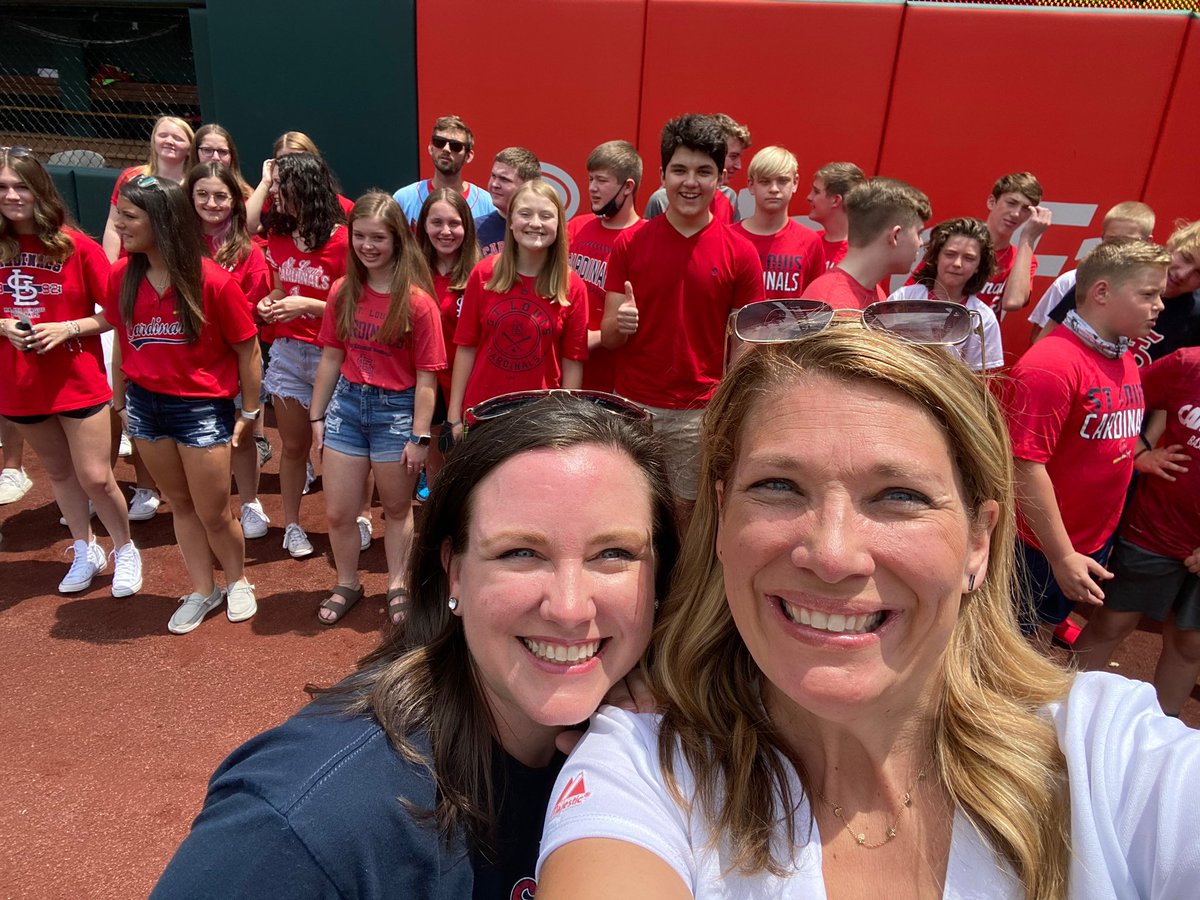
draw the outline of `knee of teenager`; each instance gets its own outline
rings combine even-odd
[[[1200,631],[1190,629],[1177,631],[1172,642],[1179,658],[1184,662],[1190,665],[1200,665]]]
[[[232,522],[232,516],[227,503],[216,506],[206,505],[202,507],[193,507],[206,531],[212,532],[221,530]]]
[[[392,504],[386,502],[381,499],[381,505],[386,521],[403,524],[408,518],[410,526],[413,513],[411,498]]]
[[[328,526],[332,529],[355,527],[357,518],[361,511],[357,508],[344,507],[343,508],[332,504],[327,507],[326,516]]]

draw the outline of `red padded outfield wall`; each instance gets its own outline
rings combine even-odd
[[[1200,23],[1189,9],[1147,10],[918,2],[809,2],[798,0],[417,0],[419,122],[423,177],[430,174],[425,132],[438,114],[457,113],[476,131],[476,159],[466,170],[466,178],[484,185],[494,153],[507,145],[524,145],[536,152],[573,212],[586,211],[586,155],[601,141],[623,137],[638,146],[647,167],[639,202],[658,186],[658,132],[664,120],[680,113],[723,111],[751,127],[753,148],[781,143],[800,160],[802,186],[791,212],[805,214],[808,173],[831,159],[851,159],[868,172],[910,180],[930,194],[935,221],[958,215],[983,215],[993,179],[1006,172],[1030,169],[1041,179],[1056,222],[1039,244],[1034,299],[1091,245],[1106,209],[1121,200],[1144,199],[1158,214],[1157,239],[1166,239],[1176,218],[1200,219],[1200,180],[1195,175],[1200,119],[1193,110],[1200,91]],[[1023,313],[1005,319],[1006,347],[1019,351],[1028,339]]]

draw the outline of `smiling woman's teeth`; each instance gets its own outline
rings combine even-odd
[[[595,641],[580,645],[565,645],[545,643],[522,638],[524,645],[538,658],[548,661],[561,663],[586,661],[596,654],[600,646],[601,641]]]
[[[782,602],[781,606],[785,614],[791,621],[819,630],[835,633],[863,634],[873,631],[880,625],[884,617],[882,612],[852,616],[833,614],[812,610]]]

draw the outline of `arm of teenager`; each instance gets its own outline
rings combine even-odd
[[[447,417],[455,440],[461,438],[463,431],[463,403],[466,387],[475,363],[477,347],[459,345],[456,351],[452,371],[450,396],[447,402]]]
[[[111,355],[111,380],[113,396],[112,401],[112,407],[121,420],[123,429],[128,430],[128,417],[125,411],[126,403],[125,392],[125,379],[121,368],[122,362],[122,353],[121,342],[118,337],[114,337]]]
[[[1134,462],[1135,469],[1141,473],[1158,477],[1171,482],[1176,481],[1176,474],[1186,474],[1191,458],[1183,444],[1175,444],[1167,446],[1156,446],[1165,431],[1168,411],[1161,409],[1148,410],[1143,432],[1139,437]]]
[[[588,310],[588,297],[585,283],[572,271],[568,297],[570,305],[566,308],[561,339],[562,373],[562,388],[579,390],[583,383],[584,366],[589,353]]]
[[[1014,469],[1016,496],[1026,523],[1033,532],[1052,569],[1055,581],[1069,600],[1097,605],[1103,604],[1104,594],[1095,579],[1107,580],[1113,577],[1111,572],[1087,555],[1075,551],[1062,520],[1053,485],[1044,464],[1016,458],[1014,462]]]
[[[426,436],[431,434],[432,420],[436,397],[437,384],[436,373],[418,369],[416,373],[416,383],[414,391],[414,405],[412,434],[418,436]],[[410,441],[405,444],[403,461],[411,471],[419,471],[426,463],[429,451],[429,444],[419,445]]]
[[[251,195],[246,201],[246,223],[248,232],[253,235],[260,232],[262,211],[269,193],[274,160],[270,159],[263,162],[260,181]]]
[[[630,895],[632,888],[637,895],[662,900],[689,900],[693,896],[676,872],[662,859],[644,848],[619,840],[603,838],[590,838],[574,841],[556,850],[546,859],[539,874],[537,893],[538,900],[606,900],[613,897]]]
[[[345,350],[327,344],[323,348],[313,384],[313,390],[309,413],[310,421],[313,434],[313,447],[318,453],[323,449],[324,425],[328,407],[338,380],[340,369],[345,357]]]
[[[121,246],[121,240],[115,228],[117,213],[117,208],[114,202],[110,207],[103,232],[101,244],[109,262],[115,262],[119,257]]]
[[[639,322],[638,311],[631,282],[626,281],[623,292],[608,291],[606,295],[604,315],[601,326],[601,345],[607,349],[617,349],[625,345],[638,328]]]
[[[1035,206],[1022,231],[1017,247],[1013,263],[1001,300],[1001,308],[1007,311],[1019,309],[1025,306],[1029,299],[1035,265],[1034,252],[1038,240],[1051,224],[1051,212],[1047,207]]]
[[[582,387],[584,363],[578,360],[568,359],[564,359],[562,363],[562,388],[570,390],[577,390]]]
[[[262,358],[256,335],[232,345],[238,359],[239,382],[241,390],[242,413],[256,411],[261,415],[263,406],[260,402],[262,371]],[[253,421],[240,413],[236,420],[231,442],[234,448],[241,446],[247,432],[253,435]]]

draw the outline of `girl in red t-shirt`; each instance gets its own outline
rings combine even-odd
[[[275,164],[285,156],[304,153],[323,159],[322,155],[315,143],[307,134],[297,131],[287,131],[274,142],[273,156],[262,163],[261,180],[247,199],[247,215],[248,227],[252,234],[258,234],[270,213],[273,203],[272,185],[274,181],[273,177]],[[353,206],[353,201],[339,194],[337,194],[338,203],[344,214],[348,216]],[[334,178],[334,188],[338,189]]]
[[[448,365],[452,367],[456,348],[453,339],[463,296],[469,276],[480,257],[474,218],[466,201],[460,192],[449,188],[439,188],[432,191],[424,201],[414,228],[417,244],[432,274],[435,298],[438,302]],[[451,368],[438,372],[438,403],[435,409],[435,441],[426,464],[426,477],[431,481],[441,467],[444,443],[448,443],[449,429],[443,427],[451,385]]]
[[[485,258],[471,271],[453,341],[457,346],[447,415],[455,438],[462,434],[464,410],[500,394],[524,390],[560,387],[578,389],[582,382],[583,361],[587,358],[587,298],[585,284],[569,265],[564,210],[555,188],[539,177],[523,184],[511,198],[503,250],[497,256]]]
[[[208,123],[196,130],[187,168],[189,172],[197,165],[203,163],[219,163],[229,169],[238,186],[239,192],[244,199],[249,198],[253,191],[243,177],[239,156],[232,135],[221,125],[214,123]]]
[[[198,626],[206,615],[226,599],[228,619],[235,622],[251,618],[257,609],[254,587],[244,578],[244,539],[229,511],[230,445],[252,440],[252,422],[259,414],[261,364],[255,326],[245,295],[229,275],[205,255],[200,229],[188,195],[173,181],[143,175],[121,188],[116,227],[127,255],[112,268],[105,313],[116,328],[113,382],[114,403],[150,472],[171,504],[174,528],[192,586],[167,625],[172,633],[185,634]],[[225,571],[226,591],[214,583],[213,556]],[[238,416],[232,400],[241,385],[242,409]]]
[[[113,596],[133,595],[142,585],[140,556],[131,539],[127,510],[110,465],[111,444],[109,402],[112,395],[106,377],[98,334],[110,329],[104,315],[94,313],[107,288],[109,264],[99,244],[67,225],[64,204],[47,172],[28,150],[10,147],[0,152],[0,285],[0,329],[7,340],[0,342],[0,414],[10,421],[38,455],[51,480],[53,492],[74,540],[74,560],[58,589],[66,594],[89,589],[94,575],[106,568],[107,560],[90,527],[89,498],[114,543]]]
[[[436,389],[436,371],[445,367],[445,350],[429,272],[411,237],[406,219],[395,199],[382,192],[369,192],[356,203],[349,217],[352,253],[346,276],[334,288],[321,327],[322,356],[313,390],[311,413],[313,440],[319,450],[323,447],[324,495],[338,583],[318,612],[321,622],[335,624],[365,593],[358,576],[360,536],[356,521],[368,476],[373,472],[386,517],[385,546],[388,568],[387,609],[394,623],[402,617],[409,597],[404,585],[413,527],[411,498],[418,474],[427,457]]]
[[[245,224],[245,205],[234,170],[220,162],[210,161],[191,167],[184,185],[200,222],[207,251],[214,260],[231,275],[241,288],[252,308],[272,290],[273,281],[263,250],[251,238]],[[244,537],[249,539],[260,538],[267,534],[269,521],[257,497],[259,478],[259,456],[257,442],[262,433],[263,416],[254,421],[255,441],[242,441],[232,451],[232,466],[241,504],[240,521]],[[211,143],[213,138],[210,134],[204,141]]]
[[[102,239],[102,245],[110,261],[116,262],[123,248],[116,228],[116,210],[120,189],[132,178],[145,175],[154,176],[181,183],[184,179],[195,136],[192,128],[185,120],[172,116],[160,116],[152,127],[148,159],[146,164],[127,168],[119,176],[112,194],[110,209]]]
[[[273,169],[275,206],[268,219],[268,260],[275,274],[274,290],[256,307],[260,318],[271,327],[273,339],[265,386],[271,395],[282,445],[280,488],[285,527],[283,545],[295,559],[312,555],[313,548],[300,522],[300,500],[305,488],[312,432],[309,420],[313,384],[321,354],[317,338],[328,295],[334,282],[346,272],[348,249],[347,233],[329,169],[319,157],[303,152],[282,157]]]

